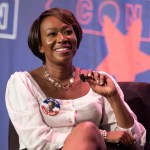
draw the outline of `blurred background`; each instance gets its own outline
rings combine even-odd
[[[29,71],[42,65],[42,62],[32,54],[27,44],[27,39],[29,30],[32,23],[39,14],[49,8],[56,7],[60,7],[68,9],[72,11],[81,25],[83,30],[83,39],[74,60],[74,65],[87,69],[102,70],[107,72],[113,76],[118,81],[129,81],[150,82],[150,0],[76,0],[0,0],[0,71],[1,69],[0,78],[0,146],[2,150],[8,150],[8,120],[9,120],[5,104],[5,91],[7,82],[11,74],[17,71]]]

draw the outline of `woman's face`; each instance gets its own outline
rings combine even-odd
[[[50,16],[51,17],[47,17],[42,21],[40,30],[41,34],[41,42],[42,44],[40,50],[41,53],[45,53],[46,61],[46,63],[66,63],[71,61],[76,52],[77,48],[77,39],[72,26],[70,25],[68,25],[58,20],[56,17]]]

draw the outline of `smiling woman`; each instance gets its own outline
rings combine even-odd
[[[56,17],[50,16],[48,17],[42,21],[41,26],[41,43],[40,52],[45,54],[47,60],[48,62],[48,57],[54,58],[55,59],[59,58],[60,60],[63,59],[63,61],[70,60],[70,57],[72,60],[72,58],[76,52],[77,46],[77,41],[76,36],[74,32],[73,28],[71,25],[67,25],[58,20]],[[62,42],[63,40],[63,44],[61,44]],[[53,55],[54,57],[50,56]],[[62,61],[59,62],[62,63]]]
[[[67,36],[72,39],[76,41],[76,40],[78,41],[74,43],[77,44],[77,48],[79,47],[81,39],[82,39],[82,30],[79,24],[73,14],[69,13],[68,12],[67,10],[61,11],[63,10],[58,11],[53,9],[45,12],[35,20],[33,24],[29,33],[28,39],[28,43],[29,47],[36,56],[40,58],[44,63],[45,61],[45,54],[41,53],[40,51],[42,44],[42,35],[46,37],[45,38],[47,37],[48,43],[49,44],[53,43],[56,38],[57,37],[60,42],[61,38],[64,38],[67,40],[67,38],[65,38]],[[63,23],[61,28],[56,28],[62,23]],[[48,18],[52,19],[49,23]],[[55,22],[56,19],[59,22]],[[57,24],[57,26],[54,25]],[[45,25],[44,23],[45,21]],[[72,46],[71,44],[70,46]],[[76,46],[75,44],[74,46]]]
[[[19,139],[20,149],[26,149],[41,150],[45,149],[52,150],[56,150],[60,149],[67,150],[106,150],[107,148],[105,142],[119,142],[127,149],[140,149],[144,148],[146,132],[144,127],[137,120],[136,116],[124,100],[124,95],[117,82],[108,74],[102,71],[98,72],[91,70],[82,69],[73,65],[72,61],[79,47],[82,37],[82,30],[74,15],[68,10],[60,8],[52,8],[42,13],[33,23],[30,30],[28,38],[28,45],[35,56],[42,60],[43,65],[29,72],[26,71],[14,73],[10,78],[7,84],[6,93],[6,104],[9,116],[17,132]]]

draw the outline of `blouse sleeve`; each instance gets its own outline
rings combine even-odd
[[[27,77],[26,77],[22,75],[24,73],[16,73],[12,75],[8,81],[6,89],[6,96],[5,94],[6,105],[8,112],[10,118],[19,136],[19,138],[27,149],[38,150],[43,150],[58,149],[62,147],[65,140],[69,133],[60,133],[55,131],[50,127],[46,125],[43,121],[43,119],[39,109],[39,103],[38,101],[33,94],[34,88],[31,83],[31,82],[28,81]]]
[[[135,136],[136,141],[137,149],[139,149],[143,148],[146,142],[146,131],[143,125],[142,124],[138,122],[137,117],[126,102],[124,100],[124,95],[121,89],[118,84],[113,78],[113,77],[108,74],[104,72],[99,72],[102,73],[107,74],[113,81],[117,89],[121,99],[126,107],[133,117],[134,121],[134,123],[132,127],[127,129],[122,128],[117,124],[115,116],[111,107],[108,101],[106,100],[108,99],[104,99],[104,106],[103,113],[103,117],[101,125],[101,128],[106,130],[109,131],[119,130],[122,131],[126,131],[133,135],[134,138]]]

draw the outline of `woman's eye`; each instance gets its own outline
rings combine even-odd
[[[66,30],[65,33],[65,35],[70,35],[74,32],[71,30]]]
[[[48,36],[52,37],[56,35],[56,33],[54,32],[50,32],[52,33],[48,33]]]

